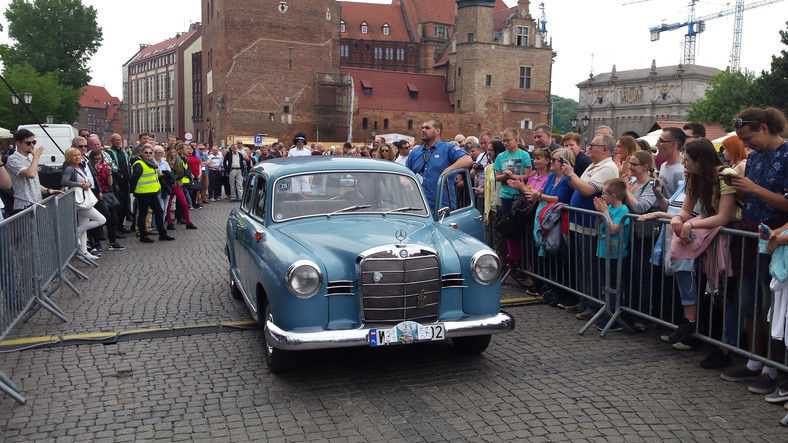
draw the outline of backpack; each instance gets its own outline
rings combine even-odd
[[[551,202],[542,208],[538,215],[538,226],[536,229],[536,240],[540,242],[545,251],[554,254],[560,251],[562,240],[567,242],[568,232],[568,214],[562,210],[565,204],[558,202]]]

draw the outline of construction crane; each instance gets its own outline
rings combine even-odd
[[[546,24],[547,22],[545,10],[545,5],[543,1],[539,6],[541,12],[540,17],[540,31],[542,35],[543,39],[544,42],[547,43],[547,31]]]
[[[742,31],[743,11],[779,2],[784,0],[763,0],[744,5],[742,0],[737,0],[734,7],[711,14],[695,18],[695,5],[698,0],[691,0],[689,7],[689,12],[687,21],[678,23],[664,24],[650,28],[651,41],[658,40],[661,32],[687,27],[687,31],[684,42],[682,63],[686,65],[691,64],[695,64],[696,42],[698,34],[705,30],[705,22],[709,20],[733,14],[735,14],[734,27],[734,36],[733,45],[731,53],[731,70],[739,70],[739,65]]]

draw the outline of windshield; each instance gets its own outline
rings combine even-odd
[[[373,171],[355,171],[351,172],[321,172],[290,176],[278,179],[275,183],[272,207],[273,220],[278,222],[296,218],[314,216],[338,216],[355,213],[408,214],[424,217],[428,215],[423,197],[414,179],[407,175],[389,172]]]

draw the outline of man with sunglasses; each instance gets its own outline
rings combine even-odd
[[[16,149],[14,153],[8,157],[6,167],[10,176],[14,193],[14,203],[11,213],[15,214],[41,201],[47,196],[55,194],[64,194],[59,190],[47,188],[41,185],[38,176],[38,166],[39,160],[44,151],[44,146],[35,147],[36,142],[34,134],[26,129],[20,129],[14,135]]]
[[[687,139],[684,131],[677,127],[669,127],[664,128],[657,142],[658,152],[662,156],[667,160],[659,167],[659,178],[662,185],[662,193],[668,200],[679,187],[679,182],[684,180],[684,167],[681,162],[681,151]]]
[[[147,142],[140,147],[138,159],[132,164],[130,184],[138,205],[138,217],[137,224],[140,234],[140,243],[153,243],[146,231],[146,218],[149,208],[152,209],[159,235],[159,240],[168,241],[175,239],[168,235],[166,229],[161,229],[165,226],[162,208],[158,197],[161,187],[158,176],[163,174],[153,158],[153,146]]]

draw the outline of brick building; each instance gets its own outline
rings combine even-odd
[[[486,130],[499,131],[511,126],[525,129],[549,120],[550,79],[553,53],[537,31],[536,23],[528,12],[529,1],[523,0],[510,9],[500,0],[400,0],[384,5],[321,0],[306,2],[271,0],[203,0],[202,78],[204,119],[194,125],[216,143],[263,133],[288,141],[295,132],[305,132],[309,140],[346,140],[351,133],[354,141],[369,141],[373,131],[399,132],[419,138],[422,120],[432,116],[442,120],[446,134],[459,132],[471,134]],[[432,99],[443,102],[423,106],[429,92]],[[501,69],[501,60],[511,64],[509,69]],[[402,110],[393,103],[410,103]]]
[[[117,97],[113,97],[104,87],[89,85],[83,88],[83,92],[79,102],[80,108],[78,124],[78,128],[87,128],[91,134],[96,134],[100,136],[103,142],[108,144],[109,135],[116,132],[123,133],[123,113],[121,109],[121,102]]]
[[[123,136],[126,143],[134,143],[139,133],[148,132],[157,140],[166,140],[168,135],[182,136],[185,132],[194,130],[192,102],[194,83],[192,76],[193,55],[200,52],[201,23],[190,24],[189,30],[170,39],[151,45],[141,45],[140,50],[128,61],[123,65],[123,86],[125,115]]]

